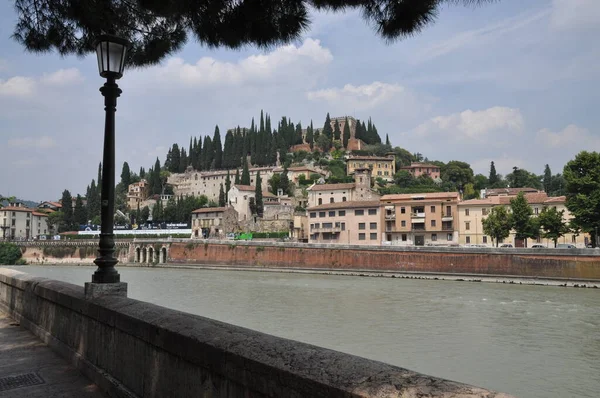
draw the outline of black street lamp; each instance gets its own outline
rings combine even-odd
[[[121,78],[123,74],[126,52],[129,44],[127,40],[111,35],[102,35],[98,40],[96,49],[100,76],[107,79],[100,91],[105,99],[105,126],[102,171],[101,202],[101,230],[99,242],[99,257],[93,261],[98,267],[92,277],[92,283],[120,283],[120,276],[115,266],[119,261],[114,257],[115,247],[113,229],[114,218],[115,184],[115,116],[117,100],[122,91],[116,83],[117,79]]]

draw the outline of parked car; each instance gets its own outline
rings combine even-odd
[[[546,248],[547,247],[541,244],[533,244],[531,247],[531,248],[538,249],[542,248]]]
[[[557,244],[556,248],[561,249],[575,249],[576,247],[575,245],[571,244]]]
[[[511,244],[504,244],[500,245],[500,248],[513,248],[513,245]]]

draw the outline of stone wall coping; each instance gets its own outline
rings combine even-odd
[[[0,268],[0,283],[25,291],[25,296],[32,294],[119,330],[193,364],[206,369],[264,396],[277,396],[279,391],[294,391],[296,396],[332,397],[350,397],[354,396],[389,397],[426,396],[439,397],[482,397],[508,398],[508,395],[430,376],[387,364],[303,343],[274,336],[203,317],[186,313],[125,297],[106,297],[86,301],[83,287],[59,281],[36,277],[14,270]]]
[[[587,248],[583,249],[565,249],[547,248],[543,249],[521,248],[470,247],[447,247],[425,246],[403,246],[383,245],[379,246],[328,244],[289,242],[262,241],[258,240],[248,241],[205,239],[172,239],[168,240],[148,239],[136,239],[133,243],[139,244],[148,243],[183,243],[199,245],[205,244],[245,246],[304,248],[325,248],[335,250],[355,250],[381,252],[449,253],[464,254],[477,254],[498,255],[515,254],[519,255],[544,256],[567,256],[600,257],[600,249],[593,249]]]

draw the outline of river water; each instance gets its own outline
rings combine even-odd
[[[120,267],[121,279],[129,284],[129,297],[281,336],[385,362],[440,377],[514,394],[519,397],[559,398],[600,396],[600,289],[587,289],[464,282],[241,271],[133,268]],[[24,272],[82,285],[91,279],[94,267],[45,266],[14,267]]]

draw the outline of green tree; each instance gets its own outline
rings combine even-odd
[[[351,136],[351,135],[348,118],[346,118],[345,121],[343,132],[343,141],[342,139],[343,148],[345,148],[345,150],[348,146],[348,142]],[[388,141],[389,143],[389,138]]]
[[[413,186],[416,184],[416,180],[414,176],[409,171],[405,170],[399,170],[394,176],[394,180],[396,184],[400,187],[406,188],[409,187]]]
[[[479,194],[479,191],[486,188],[490,185],[489,182],[488,177],[482,174],[478,174],[474,176],[474,182],[473,187]]]
[[[474,189],[474,184],[469,183],[464,186],[463,195],[464,200],[475,199],[479,198],[479,192]]]
[[[63,213],[60,211],[56,211],[58,212],[49,213],[47,217],[47,224],[49,228],[49,233],[53,234],[59,231],[60,228],[63,223]]]
[[[543,178],[543,188],[545,192],[549,194],[551,190],[552,179],[552,175],[551,170],[548,164],[545,165],[545,166]]]
[[[390,147],[391,147],[391,142],[390,142],[388,134],[386,134],[386,142],[385,144]]]
[[[60,211],[62,212],[63,216],[62,221],[63,221],[61,225],[59,225],[59,232],[70,231],[73,229],[74,223],[73,211],[72,200],[72,196],[68,190],[64,190],[62,196],[61,202],[62,206]]]
[[[510,205],[511,211],[510,220],[512,228],[515,230],[515,238],[521,240],[525,240],[528,238],[534,237],[536,233],[532,227],[532,222],[531,217],[534,211],[527,201],[523,192],[519,192],[518,195],[510,200]]]
[[[489,188],[496,188],[496,186],[499,182],[499,177],[496,171],[496,170],[494,162],[493,160],[490,165],[490,169],[488,179]]]
[[[497,248],[499,243],[510,235],[511,225],[510,217],[505,207],[503,206],[494,206],[488,216],[482,220],[483,232],[491,237],[495,242]]]
[[[132,177],[131,173],[130,168],[127,162],[124,162],[123,164],[121,176],[121,180],[122,188],[126,191],[127,191],[129,186],[131,183],[131,177]]]
[[[235,185],[239,185],[240,183],[240,176],[239,169],[236,169],[236,172],[234,182]]]
[[[464,190],[464,187],[466,184],[473,183],[474,179],[474,175],[473,171],[468,163],[463,162],[459,161],[450,161],[443,167],[441,167],[441,179],[445,182],[451,183],[453,190]]]
[[[333,134],[333,130],[331,126],[331,121],[329,113],[327,113],[323,128],[321,132],[320,136],[326,136],[330,141],[334,139]]]
[[[81,196],[78,194],[76,200],[76,202],[74,210],[74,219],[75,223],[79,225],[83,225],[87,224],[87,216],[86,209],[83,204],[83,200]]]
[[[240,183],[242,184],[240,185],[250,185],[250,175],[248,166],[248,162],[244,162],[243,167]]]
[[[327,152],[330,150],[331,146],[331,140],[328,136],[324,134],[320,134],[315,143],[317,147],[323,151],[323,152]]]
[[[222,169],[222,159],[223,153],[220,133],[218,125],[215,128],[213,137],[212,144],[214,151],[214,162],[213,169]]]
[[[263,197],[262,192],[262,181],[260,175],[260,171],[257,171],[256,178],[255,194],[256,212],[260,217],[262,217],[264,209]]]
[[[310,147],[311,151],[313,149],[314,141],[314,134],[313,123],[311,119],[311,123],[310,125],[307,129],[306,138],[306,143],[308,143]]]
[[[4,207],[3,206],[3,202],[5,202],[12,203],[16,201],[16,198],[13,196],[7,197],[0,195],[0,208]]]
[[[221,182],[220,187],[218,201],[219,201],[219,205],[220,207],[224,207],[226,203],[225,193],[224,190],[223,184]]]
[[[228,201],[228,195],[229,191],[231,188],[231,183],[230,174],[229,170],[228,170],[225,182],[225,196],[226,204]]]
[[[521,169],[517,167],[513,167],[513,172],[506,176],[506,180],[508,184],[511,188],[521,188],[523,187],[539,189],[543,189],[541,177],[524,169]]]
[[[333,136],[333,140],[339,141],[341,138],[341,132],[339,123],[337,119],[336,118],[334,125]]]
[[[140,223],[144,224],[145,223],[146,223],[150,215],[150,210],[148,206],[144,206],[141,210],[140,219]]]
[[[566,182],[566,206],[573,217],[571,221],[574,227],[578,227],[584,232],[590,233],[592,244],[596,245],[597,239],[596,235],[600,225],[600,153],[594,152],[582,151],[572,160],[565,165],[563,172],[563,176]]]
[[[273,176],[269,179],[268,183],[271,189],[271,192],[276,195],[279,188],[280,188],[281,174],[273,174]]]
[[[4,242],[6,243],[0,243],[0,265],[14,265],[19,263],[19,259],[21,259],[22,255],[21,249],[16,245],[12,243]]]
[[[289,180],[288,174],[288,170],[287,165],[284,165],[284,168],[280,178],[279,188],[282,189],[284,195],[293,195],[293,193],[291,189],[291,184]],[[274,194],[277,194],[277,191],[275,191]]]
[[[558,239],[565,234],[569,232],[568,226],[564,219],[564,210],[559,211],[554,207],[550,207],[544,206],[538,217],[539,225],[542,230],[542,238],[551,239],[554,243],[554,247],[556,247]]]

